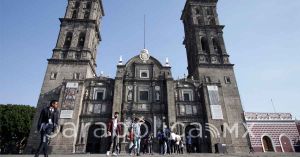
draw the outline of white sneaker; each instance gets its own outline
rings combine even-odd
[[[110,155],[110,151],[107,151],[106,156],[109,156]]]
[[[115,153],[111,154],[114,156],[117,156],[117,154]]]

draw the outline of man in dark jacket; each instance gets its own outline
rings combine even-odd
[[[42,109],[38,122],[37,129],[40,133],[41,135],[41,139],[40,144],[35,155],[35,157],[38,157],[40,153],[41,149],[43,149],[44,156],[47,157],[48,157],[48,148],[49,140],[51,133],[55,131],[55,130],[58,125],[59,113],[58,108],[59,104],[57,100],[52,100],[50,103],[50,105]]]

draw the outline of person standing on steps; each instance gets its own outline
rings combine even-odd
[[[40,145],[39,146],[36,153],[35,152],[35,157],[38,157],[40,153],[41,149],[43,149],[44,157],[48,157],[48,146],[50,142],[49,141],[51,133],[53,133],[56,129],[58,125],[59,113],[58,109],[59,105],[58,101],[56,100],[52,100],[50,103],[50,105],[42,109],[38,122],[38,124],[37,128],[40,133],[41,137]]]

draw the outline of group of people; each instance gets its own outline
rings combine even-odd
[[[47,157],[48,155],[48,146],[50,141],[50,137],[58,125],[59,113],[58,108],[59,104],[57,100],[50,101],[50,105],[42,109],[38,123],[37,129],[40,133],[41,137],[41,141],[39,146],[35,154],[35,157],[38,157],[41,151],[43,150],[44,156]],[[141,127],[145,122],[143,118],[138,118],[136,117],[129,127],[128,132],[126,139],[129,144],[128,146],[129,154],[132,155],[140,156],[140,152],[141,153],[152,155],[153,151],[154,138],[153,133],[148,132],[142,136]],[[177,153],[178,154],[183,154],[184,143],[182,138],[178,135],[168,129],[163,130],[158,132],[157,136],[157,140],[160,146],[160,153],[164,155],[168,153],[169,154]],[[106,155],[110,155],[110,151],[112,151],[112,155],[116,155],[120,153],[121,149],[121,143],[119,140],[119,135],[122,135],[122,128],[118,119],[120,113],[115,112],[113,118],[108,121],[107,128],[107,137],[108,143],[106,149],[107,150]]]
[[[128,130],[128,134],[126,136],[129,143],[128,149],[130,154],[131,155],[135,154],[133,155],[139,156],[142,149],[142,153],[149,152],[150,155],[154,152],[152,151],[153,145],[153,136],[152,134],[145,136],[147,137],[142,137],[141,132],[141,125],[145,122],[142,118],[138,118],[136,117],[132,123]],[[112,155],[116,156],[120,152],[121,146],[121,144],[118,137],[122,132],[121,127],[119,124],[119,120],[118,119],[119,113],[115,112],[113,118],[108,122],[107,129],[107,138],[108,140],[107,151],[106,155],[109,156],[110,154],[111,146],[113,143],[112,151]]]
[[[153,142],[154,138],[152,132],[150,135],[145,138],[142,139],[141,147],[142,149],[143,154],[146,154],[153,155]]]
[[[154,138],[153,133],[147,133],[144,135],[141,134],[141,125],[143,125],[145,121],[141,118],[136,117],[129,127],[128,132],[126,136],[126,139],[128,143],[128,151],[130,155],[140,156],[141,153],[146,154],[153,155],[153,148]],[[185,145],[183,138],[167,128],[157,133],[157,140],[159,144],[160,152],[161,155],[172,154],[183,154]],[[118,119],[119,113],[115,112],[113,118],[108,122],[107,133],[108,142],[106,155],[109,156],[112,149],[112,155],[116,156],[116,155],[120,153],[121,145],[118,137],[121,133],[121,127],[117,124],[119,123]],[[187,138],[187,143],[189,146],[190,139],[191,138]],[[111,148],[112,143],[113,147]]]
[[[134,126],[135,124],[129,130],[128,137],[127,135],[127,139],[129,142],[129,154],[132,155],[140,156],[140,153],[146,154],[153,155],[153,138],[154,140],[153,134],[146,135],[145,137],[141,136],[139,135],[141,134],[136,134],[136,131],[134,131],[138,128]]]
[[[160,153],[161,155],[172,154],[183,154],[184,144],[183,138],[175,133],[166,128],[165,130],[161,131],[159,131],[157,137],[159,142],[160,148]]]

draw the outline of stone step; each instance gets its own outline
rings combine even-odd
[[[187,154],[181,155],[183,154],[177,155],[164,155],[167,157],[180,157],[184,156],[193,157],[300,157],[300,153],[255,153],[251,154],[247,153],[227,154],[216,154],[200,153],[197,153],[193,154]],[[56,155],[49,155],[49,157],[106,157],[106,155],[104,154],[76,154],[64,155],[60,155],[54,154]],[[34,155],[1,155],[1,157],[34,157]],[[163,156],[159,154],[149,155],[143,155],[142,153],[141,157],[160,157]],[[130,156],[127,154],[121,154],[117,156],[124,157]],[[43,155],[40,155],[40,157],[43,157]]]

